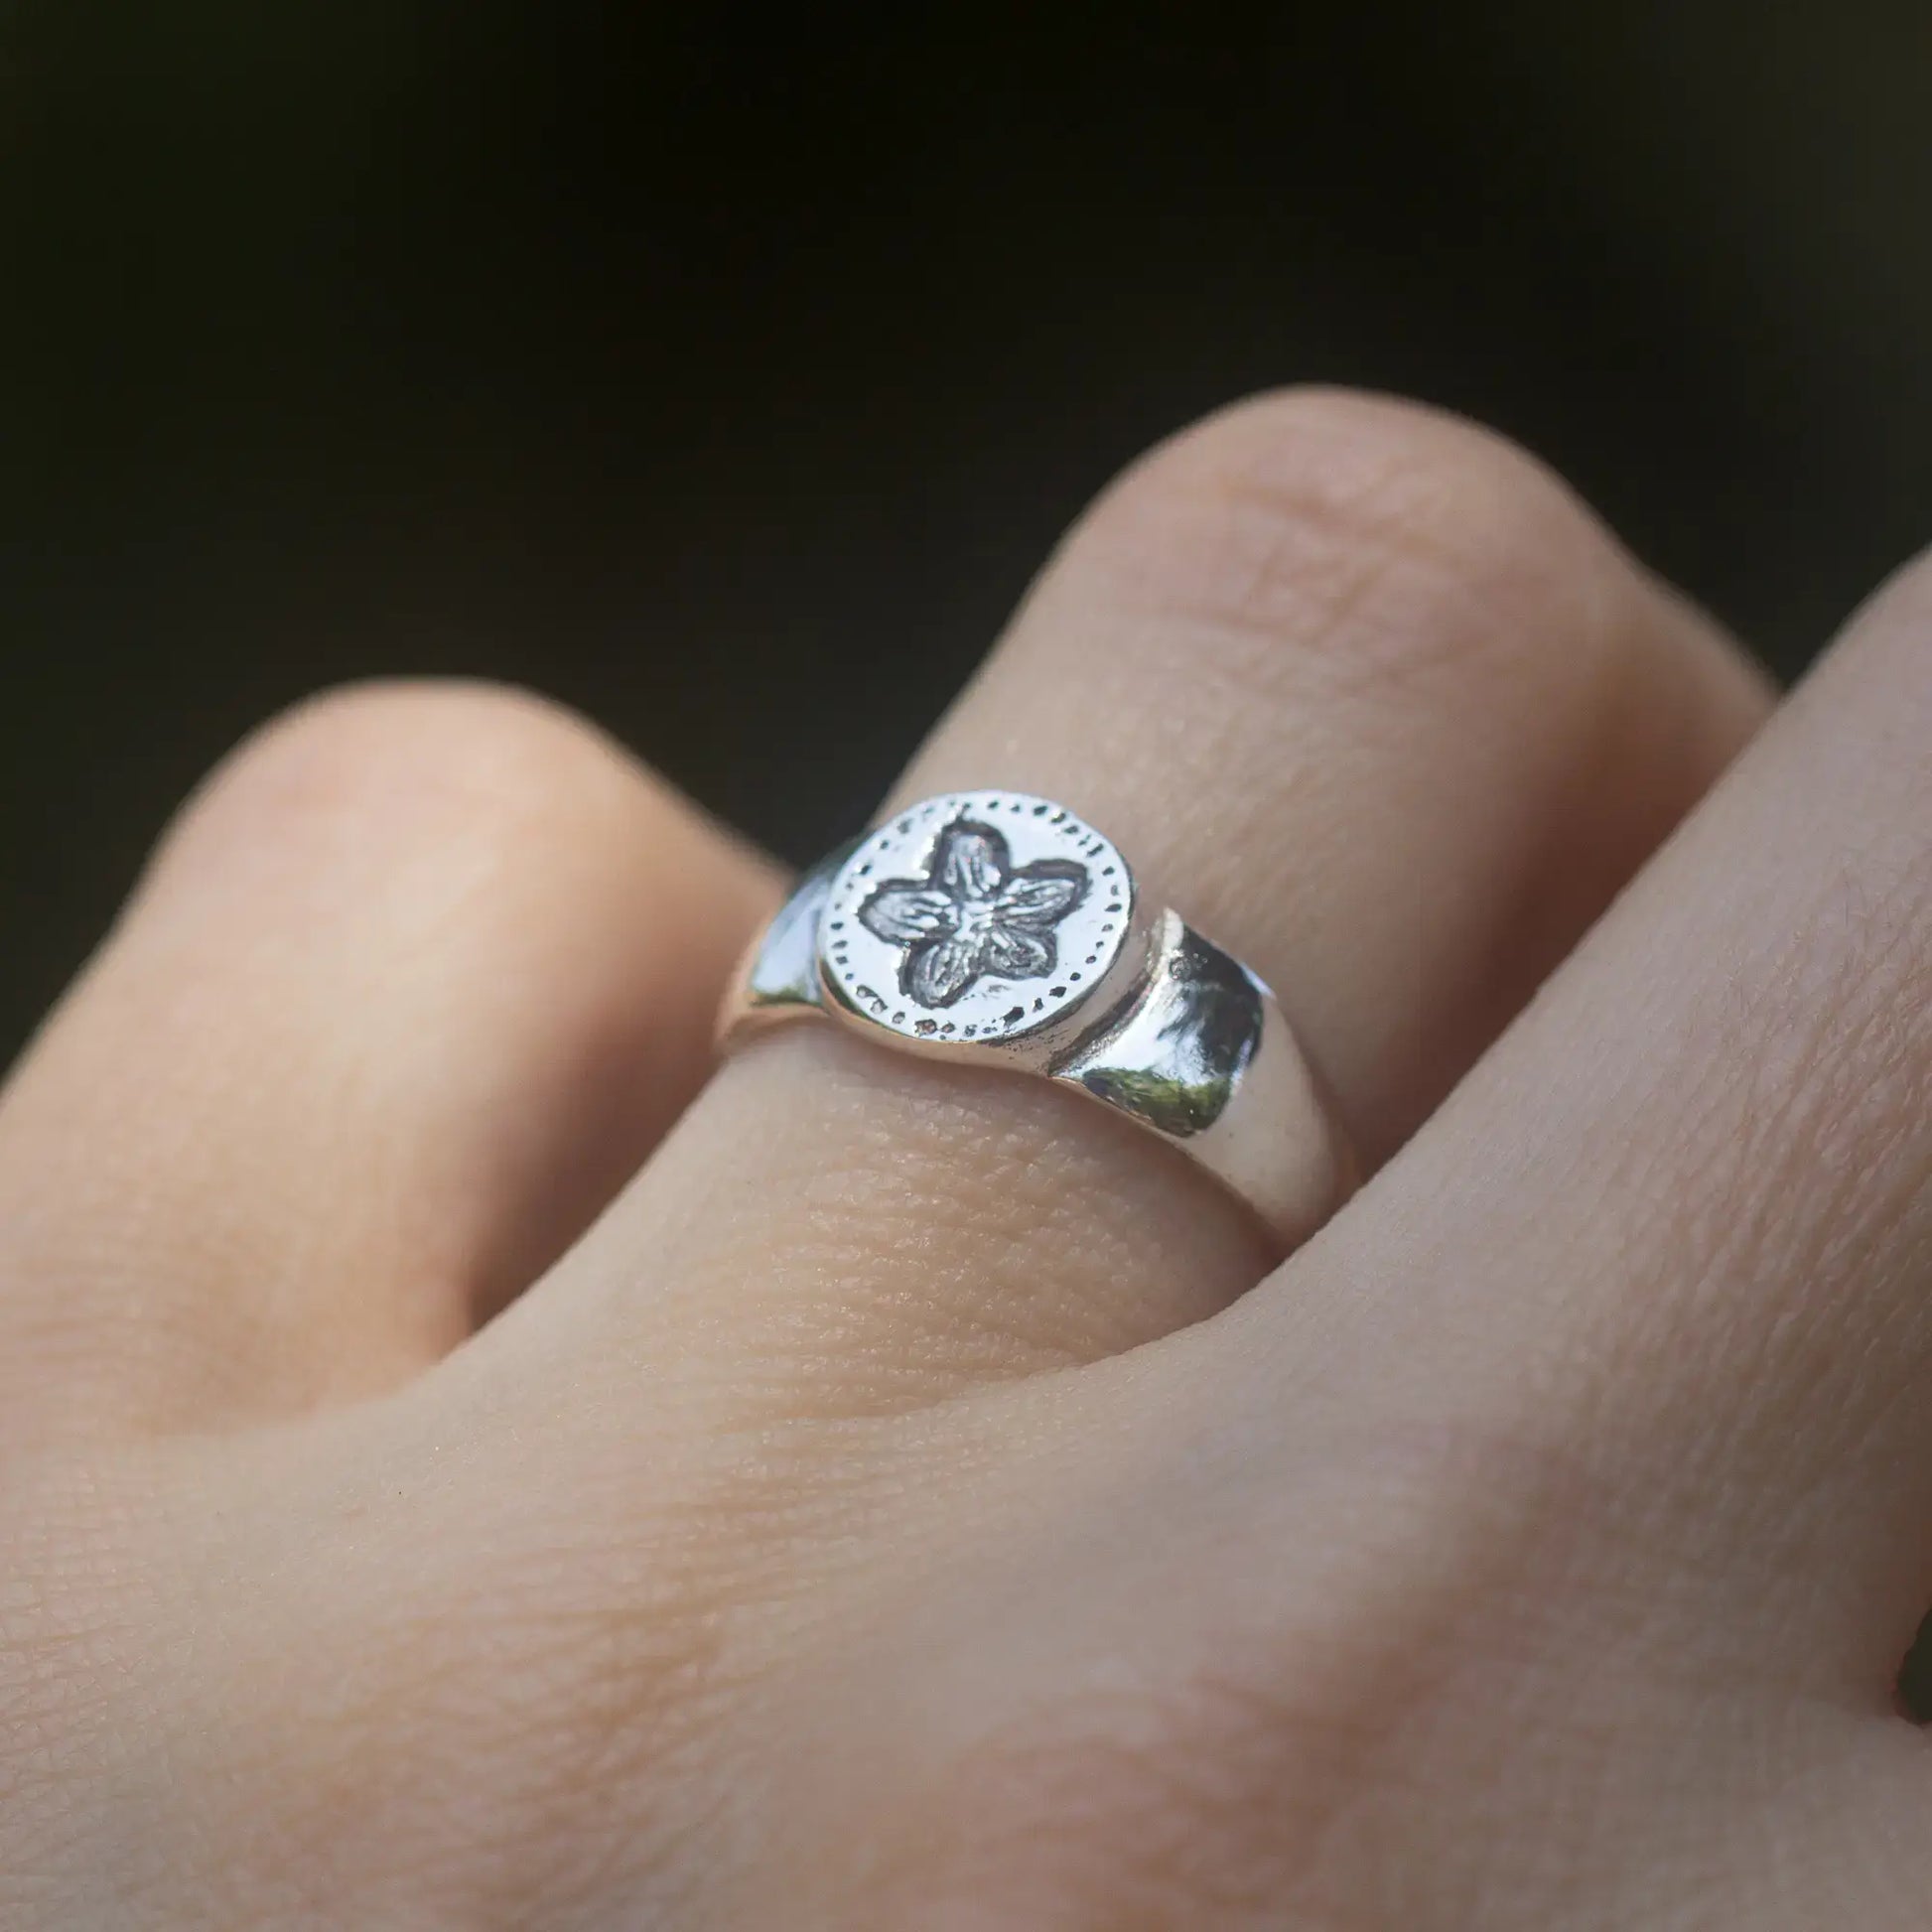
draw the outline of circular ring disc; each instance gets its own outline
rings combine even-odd
[[[820,974],[827,991],[849,1012],[910,1042],[1007,1042],[1066,1020],[1105,978],[1128,939],[1134,912],[1134,884],[1127,863],[1109,840],[1059,805],[1024,794],[986,789],[929,798],[893,817],[856,848],[833,881],[819,925]]]

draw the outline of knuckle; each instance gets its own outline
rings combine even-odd
[[[1423,406],[1365,394],[1313,389],[1286,391],[1241,403],[1188,429],[1142,460],[1097,503],[1069,548],[1092,563],[1111,602],[1185,621],[1152,627],[1198,670],[1202,633],[1264,678],[1285,661],[1299,680],[1318,671],[1339,687],[1384,690],[1443,674],[1545,683],[1602,655],[1643,581],[1598,522],[1545,466],[1488,430]]]
[[[421,836],[458,851],[539,841],[546,828],[601,808],[634,771],[596,729],[549,700],[510,687],[479,683],[396,682],[349,685],[304,700],[252,733],[216,766],[180,814],[159,855],[160,870],[192,854],[229,859],[238,848],[295,847],[307,857],[345,852],[358,860]]]

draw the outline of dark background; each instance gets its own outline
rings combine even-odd
[[[713,804],[798,859],[852,825],[985,644],[1057,530],[1118,464],[1199,411],[1259,386],[1317,377],[1412,391],[1492,420],[1564,468],[1635,543],[1792,673],[1876,576],[1932,533],[1931,9],[1919,4],[1430,4],[1350,7],[783,10],[416,0],[0,6],[0,1055],[17,1040],[107,917],[160,818],[204,765],[262,714],[320,683],[378,670],[469,671],[529,681],[588,710]]]

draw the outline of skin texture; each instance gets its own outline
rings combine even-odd
[[[1344,1213],[1279,1268],[1236,1208],[1169,1151],[1036,1082],[916,1063],[825,1030],[770,1036],[706,1081],[709,1019],[733,953],[779,892],[776,875],[582,725],[527,697],[467,687],[364,689],[312,703],[244,746],[184,812],[132,904],[0,1098],[0,1923],[10,1927],[483,1927],[1094,1932],[1639,1932],[1923,1926],[1932,1764],[1890,1690],[1932,1587],[1932,566],[1905,571],[1777,713],[1746,662],[1527,459],[1471,427],[1395,403],[1322,392],[1246,403],[1152,454],[1077,526],[897,795],[1004,784],[1057,796],[1119,840],[1149,885],[1276,984],[1373,1171]]]

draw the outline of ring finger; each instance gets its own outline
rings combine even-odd
[[[1431,413],[1362,398],[1308,393],[1242,406],[1160,451],[1100,501],[1040,581],[1003,645],[919,758],[896,796],[995,785],[1053,796],[1115,839],[1150,890],[1270,981],[1371,1169],[1398,1147],[1756,725],[1766,696],[1742,657],[1626,557],[1545,473],[1490,438]],[[1247,1213],[1172,1151],[1043,1081],[897,1056],[829,1028],[801,1027],[757,1044],[731,1062],[601,1226],[478,1352],[520,1379],[539,1340],[627,1376],[647,1365],[688,1385],[773,1388],[814,1408],[893,1409],[935,1399],[964,1381],[1095,1358],[1209,1313],[1257,1280],[1271,1257]]]

